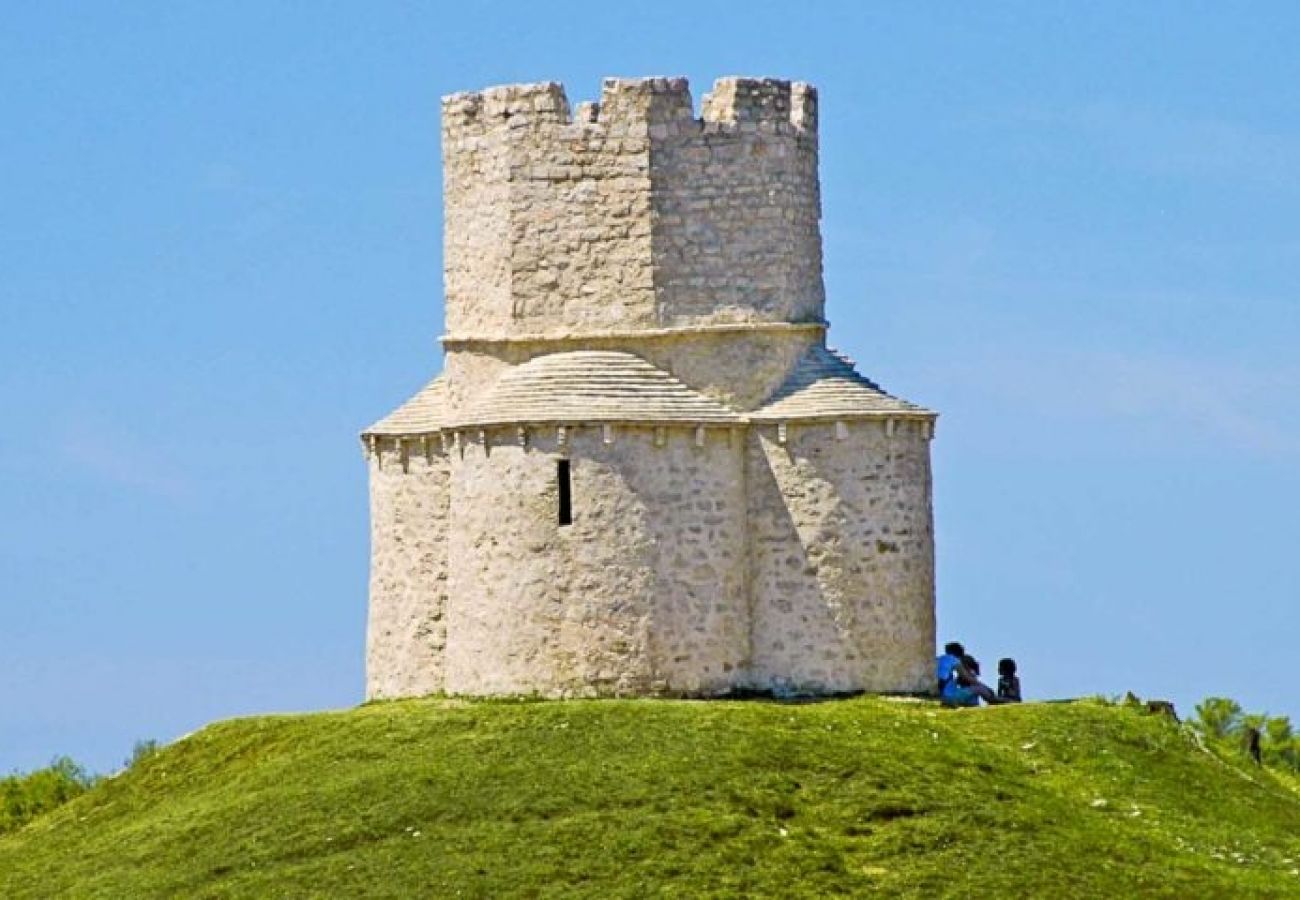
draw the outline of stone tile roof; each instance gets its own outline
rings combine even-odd
[[[750,421],[840,419],[891,414],[916,417],[935,417],[933,412],[886,393],[875,383],[857,373],[851,360],[831,348],[815,345],[799,361],[785,382],[764,405],[747,415]]]
[[[629,422],[701,424],[737,424],[747,422],[848,419],[866,416],[934,417],[933,412],[885,393],[879,386],[856,372],[851,361],[834,350],[816,345],[801,358],[785,382],[763,406],[743,416],[692,388],[638,356],[621,351],[572,351],[542,355],[509,370],[461,415],[451,416],[446,405],[447,386],[440,374],[397,409],[365,430],[362,435],[397,436],[425,434],[456,427],[540,423]]]
[[[364,430],[362,435],[410,435],[436,432],[447,424],[446,396],[447,390],[445,378],[440,374],[393,412]]]
[[[542,355],[505,372],[498,381],[459,416],[456,425],[485,425],[519,423],[650,422],[712,424],[739,423],[740,418],[729,408],[689,387],[676,378],[632,353],[613,351],[574,351]]]

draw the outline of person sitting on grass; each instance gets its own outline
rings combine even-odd
[[[994,692],[980,681],[977,674],[972,673],[965,663],[964,659],[974,659],[967,656],[963,646],[957,642],[951,642],[945,645],[944,654],[937,658],[938,691],[941,700],[945,706],[957,707],[962,706],[978,706],[980,698],[992,705],[1000,702]]]
[[[997,697],[1004,702],[1021,702],[1022,698],[1019,678],[1017,674],[1017,666],[1014,659],[1004,658],[999,661],[998,667],[999,675],[997,687]]]

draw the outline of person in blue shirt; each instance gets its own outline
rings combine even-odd
[[[976,673],[971,672],[964,662],[967,655],[963,646],[957,642],[950,642],[944,646],[944,653],[937,658],[938,693],[942,702],[948,706],[978,706],[981,699],[992,705],[1001,702],[991,689],[980,681]]]

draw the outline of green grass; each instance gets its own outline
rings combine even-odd
[[[220,723],[178,742],[0,842],[0,897],[596,897],[699,896],[1300,897],[1300,799],[1294,783],[1206,752],[1167,719],[1093,702],[947,711],[925,703],[863,698],[822,703],[626,701],[512,702],[405,701],[370,705],[348,712],[254,718]]]

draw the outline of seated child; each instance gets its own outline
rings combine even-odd
[[[971,655],[965,653],[961,659],[964,677],[960,678],[961,686],[969,690],[965,700],[961,705],[975,707],[979,706],[980,697],[975,688],[982,685],[980,681],[980,666],[978,660]]]
[[[1017,666],[1014,660],[1009,658],[999,660],[998,668],[999,676],[997,687],[997,697],[1004,702],[1022,702],[1020,682],[1017,676]]]

